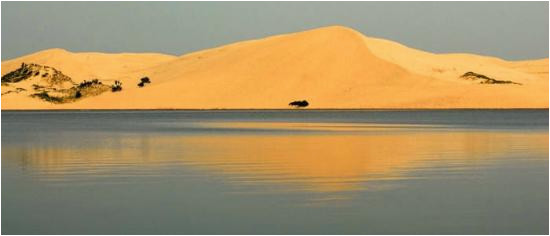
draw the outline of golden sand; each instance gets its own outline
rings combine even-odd
[[[548,108],[548,59],[525,61],[508,61],[497,58],[468,54],[435,54],[413,49],[391,41],[367,37],[352,29],[339,26],[332,26],[302,32],[274,36],[262,39],[246,41],[179,56],[156,54],[134,54],[74,53],[59,49],[46,50],[12,60],[2,62],[2,75],[18,68],[22,62],[51,66],[69,76],[76,82],[97,78],[109,84],[118,79],[123,82],[123,90],[117,93],[107,92],[95,97],[88,97],[72,103],[54,104],[30,97],[28,92],[6,94],[2,96],[2,109],[185,109],[288,108],[288,103],[295,100],[307,100],[312,108]],[[500,80],[509,80],[522,84],[481,84],[459,78],[462,74],[471,71]],[[136,86],[142,76],[148,76],[153,82],[142,88]],[[10,88],[2,85],[2,93]]]

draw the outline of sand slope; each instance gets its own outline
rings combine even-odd
[[[95,78],[105,81],[122,80],[123,92],[113,93],[109,92],[68,104],[53,104],[29,97],[23,93],[2,95],[2,109],[115,109],[208,108],[288,108],[287,103],[296,100],[308,100],[311,108],[548,108],[548,59],[512,62],[490,57],[466,54],[434,54],[417,50],[386,40],[366,37],[353,29],[337,26],[332,26],[296,33],[275,36],[257,40],[246,41],[184,55],[179,57],[157,54],[123,54],[73,53],[58,49],[47,50],[2,63],[2,75],[16,69],[22,62],[43,64],[54,67],[77,81]],[[460,79],[459,75],[471,71],[501,80],[509,80],[523,84],[486,84]],[[153,82],[142,89],[136,85],[142,76],[149,76]]]

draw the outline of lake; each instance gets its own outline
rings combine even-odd
[[[189,111],[3,111],[1,115],[2,211],[2,234],[548,234],[549,195],[549,162],[548,109],[540,110],[235,110]]]

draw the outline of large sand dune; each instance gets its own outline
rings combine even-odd
[[[156,54],[124,54],[74,53],[59,49],[48,50],[11,60],[2,62],[2,76],[16,69],[23,63],[33,63],[54,67],[77,82],[96,78],[108,83],[119,79],[123,84],[123,91],[114,93],[109,91],[94,97],[87,97],[71,103],[57,104],[30,97],[32,90],[2,95],[2,109],[157,109],[274,108],[288,108],[288,103],[295,100],[307,100],[310,104],[309,108],[548,108],[548,59],[525,61],[507,61],[497,58],[466,54],[435,54],[413,49],[391,41],[367,37],[349,28],[334,26],[236,43],[216,48],[179,56]],[[478,81],[465,80],[459,77],[469,71],[503,81],[512,81],[520,84],[482,84]],[[136,85],[142,76],[148,76],[152,82],[141,88]],[[17,83],[2,84],[2,92],[18,87]]]

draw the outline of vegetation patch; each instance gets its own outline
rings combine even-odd
[[[2,95],[4,95],[12,93],[19,93],[27,90],[23,88],[17,88],[14,90],[9,90],[1,94]]]
[[[87,97],[96,96],[104,92],[108,91],[111,87],[111,86],[103,84],[102,82],[97,79],[94,79],[94,80],[81,82],[79,85],[69,89],[69,93],[74,95],[75,98],[83,98]]]
[[[141,78],[140,83],[138,83],[139,88],[140,87],[144,87],[146,83],[147,84],[152,82],[150,80],[148,77],[145,77]]]
[[[310,104],[305,100],[301,101],[294,101],[290,103],[289,102],[289,106],[294,106],[292,107],[301,108],[306,107]]]
[[[520,85],[522,84],[513,81],[507,80],[497,80],[484,75],[473,72],[467,72],[461,76],[459,77],[466,80],[479,81],[480,84],[515,84]]]
[[[62,97],[50,96],[46,91],[42,91],[42,92],[31,95],[31,97],[35,97],[43,100],[49,102],[55,103],[57,104],[66,102],[66,97]]]
[[[21,81],[27,79],[33,75],[33,71],[32,66],[28,64],[22,63],[20,67],[21,68],[15,69],[17,70],[12,71],[1,77],[1,82],[4,83],[16,83]]]
[[[13,84],[24,80],[31,79],[33,83],[32,86],[27,85],[27,88],[22,88],[11,89],[1,94],[2,95],[30,90],[27,95],[49,102],[59,104],[72,102],[89,97],[96,96],[108,91],[117,92],[122,91],[122,84],[119,80],[115,80],[114,84],[110,85],[104,83],[98,79],[85,80],[78,84],[74,83],[72,79],[61,72],[52,67],[35,64],[30,64],[22,63],[19,68],[1,77],[2,85],[12,88]],[[141,78],[140,87],[152,81],[147,77]]]
[[[88,87],[92,87],[96,85],[102,85],[102,82],[97,79],[94,79],[89,81],[85,80],[78,85],[77,87],[80,89]]]
[[[65,75],[59,71],[52,67],[35,64],[30,64],[22,63],[20,67],[16,70],[12,71],[1,77],[1,83],[16,83],[28,79],[32,77],[39,77],[44,82],[51,86],[60,86],[66,83],[72,84],[71,78]]]
[[[122,90],[122,83],[119,81],[117,79],[111,87],[112,92],[118,92]]]
[[[110,86],[99,83],[87,83],[83,82],[77,86],[72,87],[68,89],[55,90],[53,89],[43,89],[39,92],[30,96],[41,99],[45,101],[59,104],[72,102],[88,97],[96,96],[104,92],[109,91]]]

